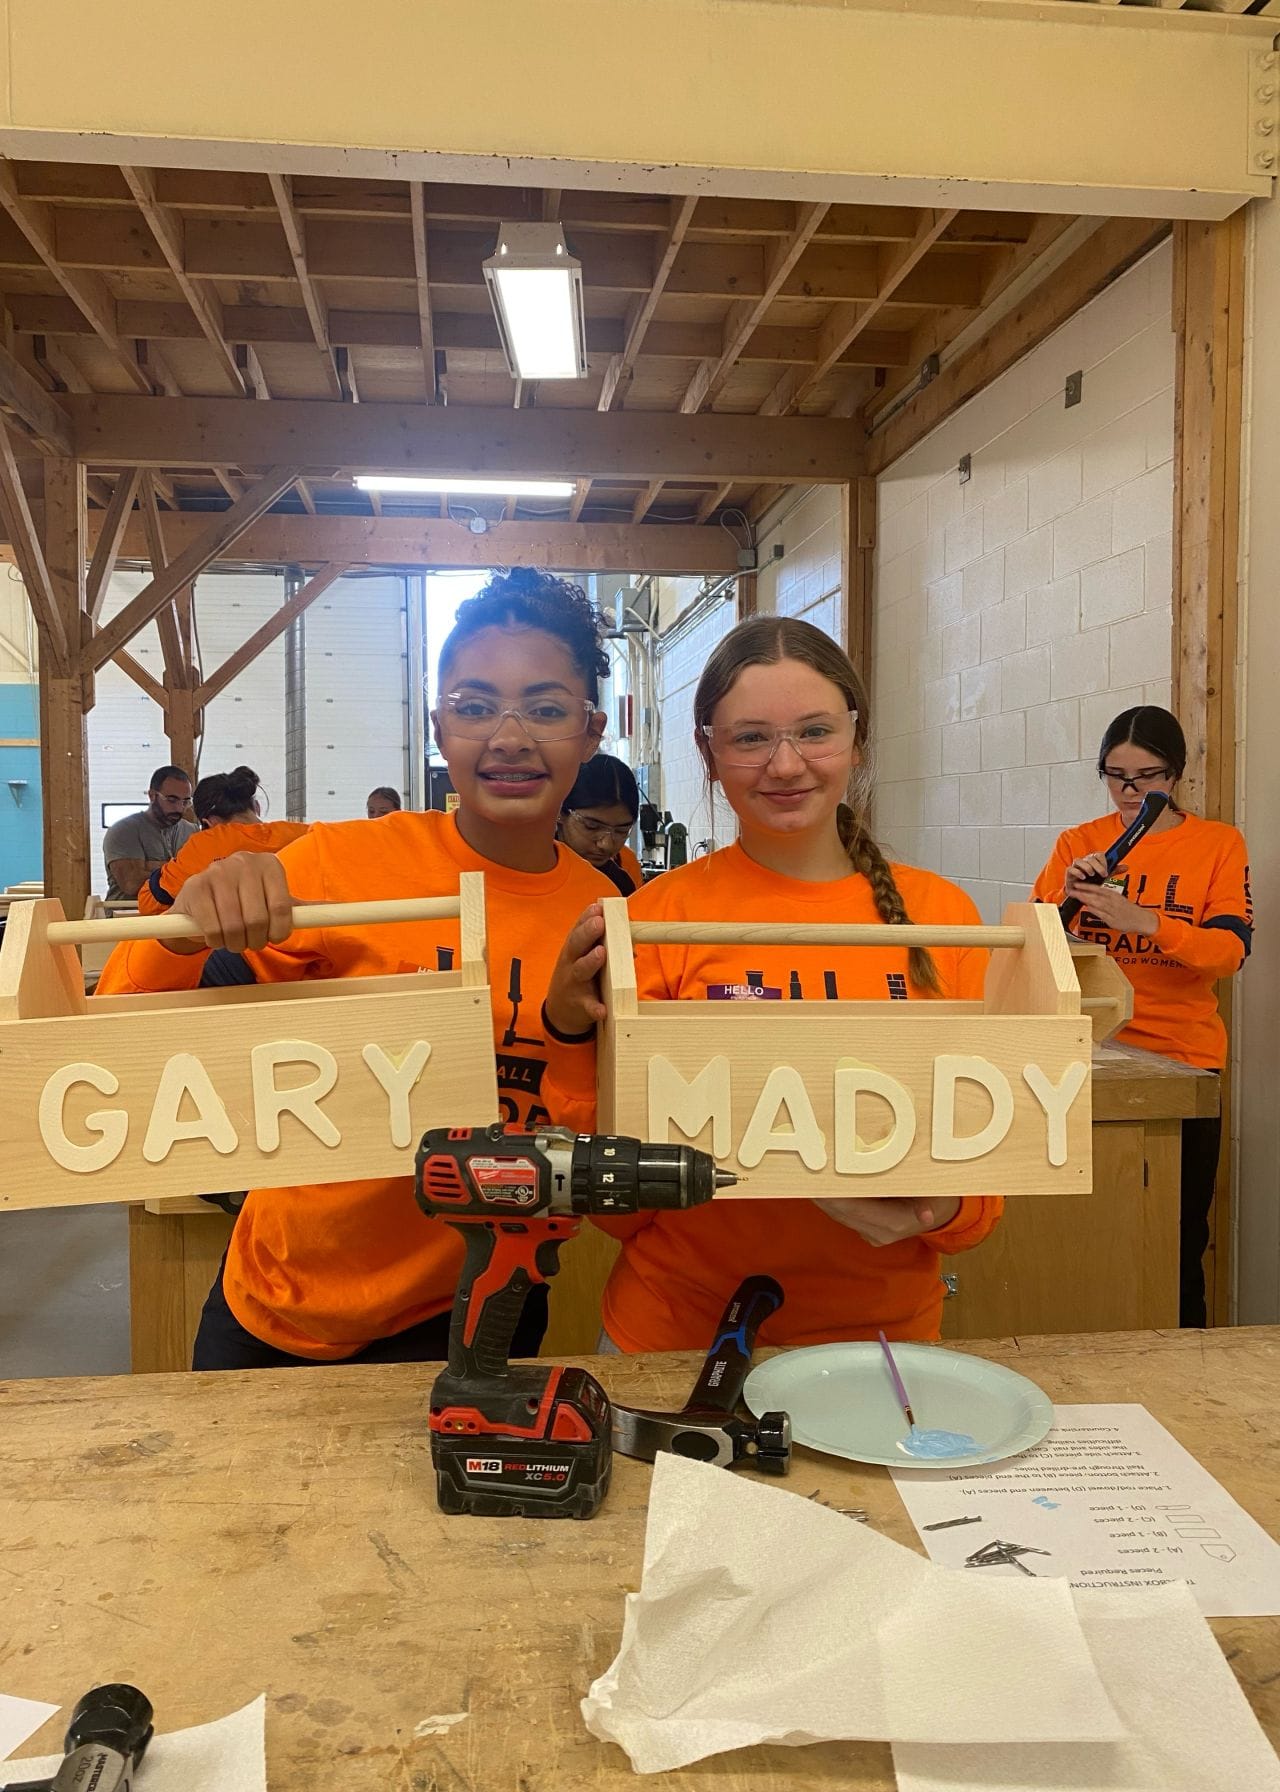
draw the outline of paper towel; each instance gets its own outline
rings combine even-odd
[[[904,1744],[893,1747],[899,1792],[1225,1792],[1280,1792],[1280,1764],[1185,1582],[1153,1588],[1083,1593],[1078,1597],[1078,1613],[1097,1666],[1128,1735],[1118,1742],[941,1748]]]
[[[265,1698],[261,1696],[238,1711],[219,1720],[154,1737],[145,1754],[137,1778],[137,1792],[266,1792],[264,1725]],[[8,1763],[0,1776],[33,1781],[53,1774],[62,1763],[63,1754]]]
[[[660,1455],[654,1466],[641,1590],[627,1599],[620,1653],[583,1702],[583,1716],[594,1735],[620,1743],[639,1772],[666,1771],[720,1751],[762,1742],[801,1743],[824,1739],[1041,1742],[1055,1738],[1116,1738],[1122,1731],[1093,1664],[1068,1590],[1063,1582],[993,1582],[952,1573],[806,1499],[676,1456]]]
[[[39,1729],[60,1708],[56,1705],[8,1695],[0,1694],[0,1762],[4,1762],[10,1754]]]

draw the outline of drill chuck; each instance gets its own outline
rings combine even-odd
[[[691,1208],[710,1200],[718,1188],[731,1185],[738,1180],[731,1172],[717,1169],[711,1156],[689,1145],[644,1142],[631,1138],[592,1134],[577,1137],[572,1151],[571,1198],[573,1211],[578,1214],[630,1214],[639,1211]]]

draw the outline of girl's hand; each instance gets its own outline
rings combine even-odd
[[[568,936],[552,974],[544,1006],[545,1017],[556,1032],[572,1037],[588,1034],[606,1015],[607,1011],[600,997],[598,979],[605,962],[603,910],[600,903],[594,903],[584,913]]]
[[[185,883],[168,913],[189,915],[193,933],[204,946],[240,952],[284,940],[293,930],[293,902],[284,871],[274,853],[237,853],[217,862]],[[201,949],[190,940],[164,942],[181,954]]]
[[[1096,891],[1100,882],[1110,874],[1104,855],[1100,853],[1091,853],[1074,860],[1065,872],[1065,893],[1068,898],[1092,902],[1090,891]]]
[[[899,1242],[945,1227],[955,1218],[961,1204],[959,1198],[916,1199],[873,1197],[820,1199],[814,1204],[836,1222],[853,1230],[868,1243],[876,1248]]]
[[[1104,887],[1090,887],[1084,899],[1088,911],[1114,931],[1154,939],[1158,937],[1163,917],[1160,910],[1141,906],[1129,900],[1121,891]]]

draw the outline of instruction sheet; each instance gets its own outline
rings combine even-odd
[[[1040,1445],[993,1467],[944,1471],[893,1470],[896,1487],[933,1561],[987,1576],[1068,1577],[1073,1591],[1114,1590],[1186,1581],[1205,1617],[1280,1615],[1280,1547],[1142,1405],[1117,1404],[1057,1406],[1055,1425]]]

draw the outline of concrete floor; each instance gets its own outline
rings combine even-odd
[[[122,1374],[129,1371],[128,1232],[125,1208],[98,1206],[0,1214],[0,1380],[58,1376]]]

